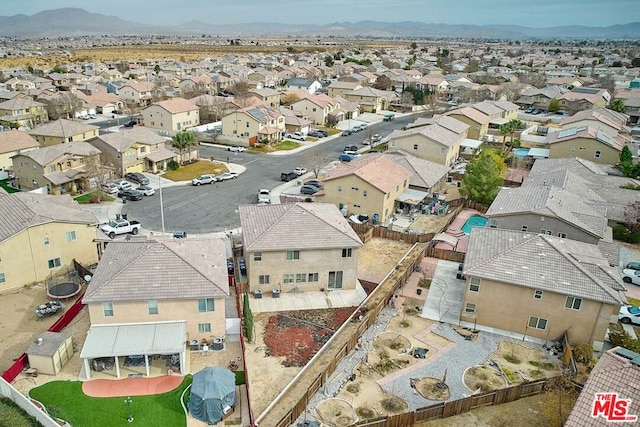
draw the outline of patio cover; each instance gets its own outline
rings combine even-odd
[[[186,332],[186,321],[175,321],[173,322],[141,323],[131,324],[110,324],[92,325],[88,333],[80,355],[81,359],[90,359],[103,357],[137,355],[164,354],[173,354],[183,352],[185,348]]]
[[[438,233],[433,237],[432,241],[439,241],[444,242],[449,244],[453,247],[455,248],[458,242],[458,238],[454,236],[444,233]]]
[[[426,197],[430,194],[425,192],[412,189],[408,189],[398,196],[397,201],[413,205],[417,205],[423,201]]]
[[[466,138],[468,139],[464,139],[460,145],[462,147],[466,147],[470,148],[475,149],[479,148],[483,143],[482,141],[474,139],[472,139]]]
[[[549,149],[537,148],[530,148],[528,155],[529,156],[536,158],[548,158],[549,156],[550,151]]]
[[[162,148],[151,152],[144,157],[153,162],[157,162],[169,159],[173,159],[179,155],[174,152],[166,148]]]
[[[501,117],[499,117],[497,118],[491,119],[489,123],[497,125],[501,125],[509,123],[509,120],[505,118]]]

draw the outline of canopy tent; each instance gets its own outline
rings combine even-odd
[[[194,418],[209,424],[215,424],[222,420],[225,415],[232,411],[236,403],[235,374],[228,369],[220,367],[207,367],[195,374],[193,378],[188,405],[189,411]]]

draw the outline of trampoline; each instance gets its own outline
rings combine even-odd
[[[73,297],[80,293],[81,289],[80,284],[69,282],[63,282],[50,286],[47,290],[47,294],[50,298],[55,299],[64,299]]]

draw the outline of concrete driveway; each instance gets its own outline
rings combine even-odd
[[[466,288],[465,281],[456,278],[458,270],[459,263],[445,260],[438,260],[434,275],[420,316],[428,319],[457,325],[462,308],[464,294]]]

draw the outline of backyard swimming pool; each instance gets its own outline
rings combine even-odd
[[[479,215],[474,215],[469,217],[461,229],[464,234],[469,235],[472,227],[484,227],[488,220],[487,218]]]
[[[513,154],[516,156],[522,157],[526,157],[529,153],[530,149],[528,148],[518,148],[513,150]]]

